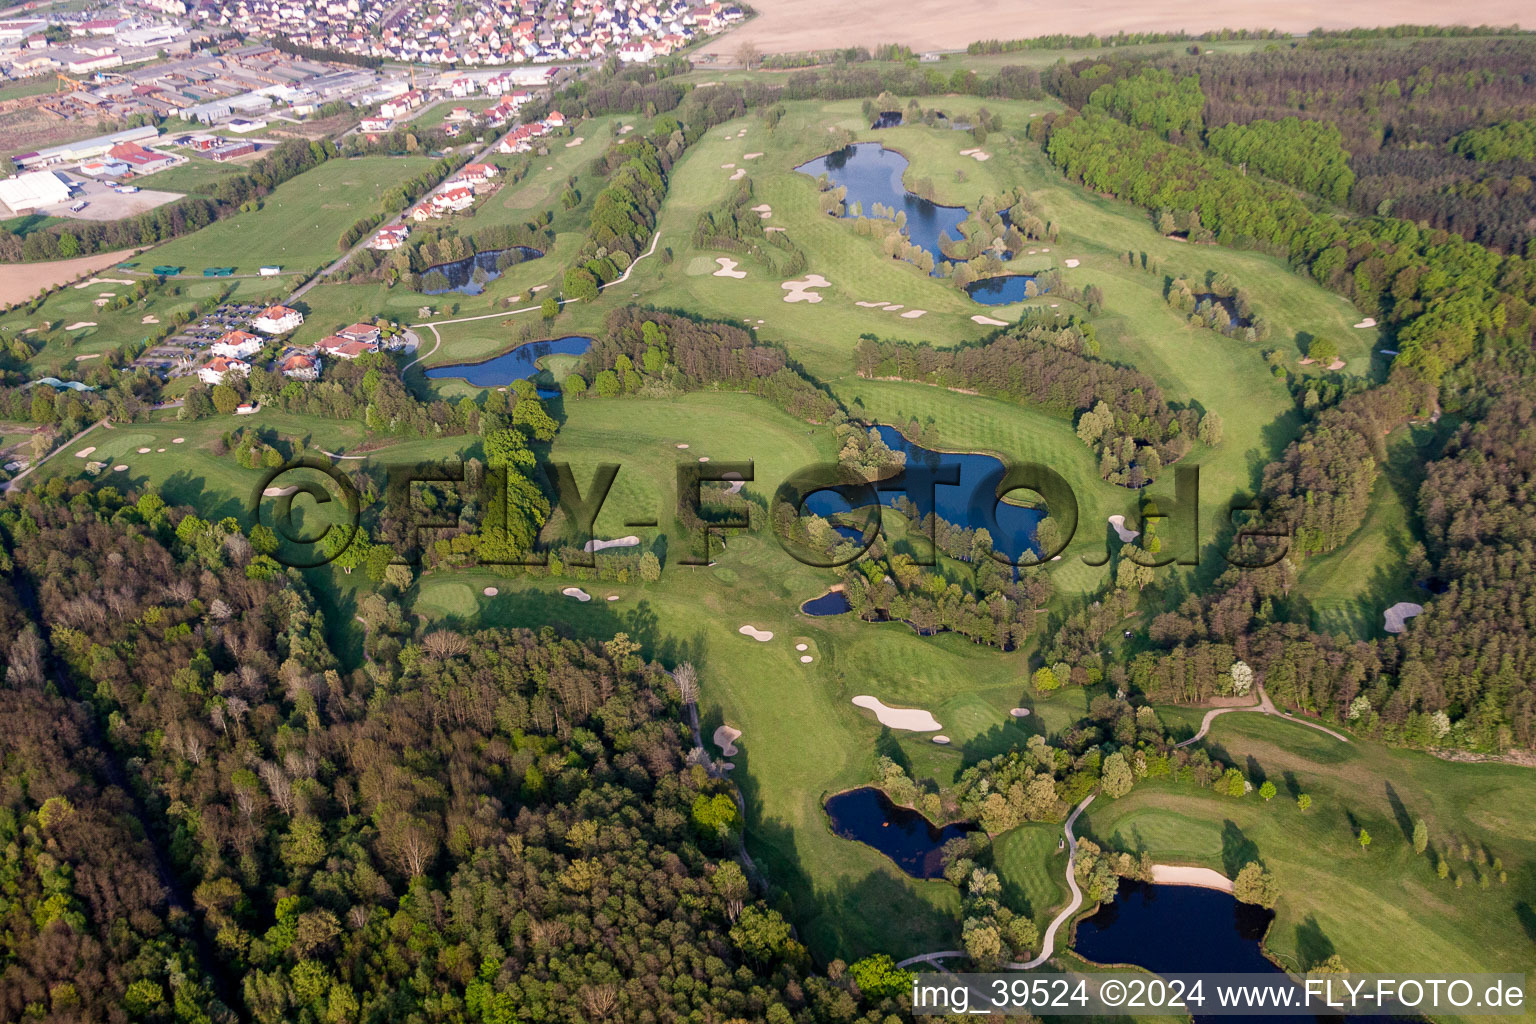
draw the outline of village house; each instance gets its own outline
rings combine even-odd
[[[322,365],[318,356],[302,352],[292,351],[285,354],[278,363],[278,370],[284,376],[291,379],[303,381],[316,381],[319,377]]]
[[[322,339],[317,346],[318,352],[337,358],[351,360],[363,354],[377,351],[379,347],[375,343],[353,340],[337,335],[329,335]]]
[[[242,360],[223,356],[217,356],[198,370],[198,376],[205,384],[216,385],[222,383],[228,373],[248,374],[251,368],[250,364]]]
[[[368,248],[379,251],[390,251],[401,248],[404,244],[409,234],[409,227],[404,224],[383,227],[368,243]]]
[[[430,197],[432,204],[440,211],[463,211],[473,205],[474,199],[474,192],[468,187],[461,186],[449,188]]]
[[[361,342],[367,344],[377,344],[381,335],[381,330],[376,326],[371,324],[355,323],[338,331],[337,335],[347,340]]]
[[[298,311],[282,305],[275,305],[267,308],[252,321],[252,326],[259,332],[274,335],[286,333],[295,329],[303,323],[303,314]]]
[[[234,330],[226,333],[216,340],[210,348],[210,352],[215,356],[223,356],[236,359],[246,359],[260,351],[264,345],[263,339],[256,335],[240,330]]]

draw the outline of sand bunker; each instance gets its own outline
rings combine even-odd
[[[761,219],[767,219],[771,217],[772,213],[772,207],[768,204],[761,204],[751,208],[752,212],[756,212]]]
[[[83,321],[78,321],[73,323],[66,325],[65,330],[75,330],[98,326],[97,322]]]
[[[156,449],[157,453],[163,453],[167,451],[167,449],[163,447],[159,447],[161,448]]]
[[[622,548],[636,546],[640,543],[640,539],[633,534],[613,540],[601,540],[593,539],[586,542],[583,550],[589,553],[600,551],[611,548]]]
[[[960,151],[959,155],[971,157],[978,161],[985,161],[990,159],[990,155],[979,148],[968,148]]]
[[[884,307],[886,311],[894,312],[904,308],[903,304],[888,304]]]
[[[1075,268],[1079,265],[1080,261],[1076,259],[1064,259],[1064,265],[1068,268]]]
[[[807,654],[803,655],[799,659],[801,663],[806,664],[812,663],[814,659],[812,655]]]
[[[990,326],[1007,326],[1009,322],[978,314],[973,316],[969,319],[979,324]]]
[[[750,152],[743,155],[743,160],[751,160],[756,159],[762,156],[763,152]]]
[[[822,301],[822,295],[809,289],[830,287],[830,282],[818,274],[808,274],[804,280],[785,281],[781,286],[786,292],[784,302],[804,302],[817,303]]]
[[[135,282],[129,279],[111,278],[102,278],[94,276],[73,286],[77,289],[82,289],[96,284],[109,283],[127,285],[131,285]]]
[[[1406,621],[1421,614],[1424,610],[1421,605],[1409,602],[1398,602],[1384,611],[1384,630],[1394,634],[1404,632]]]
[[[1153,864],[1151,868],[1151,880],[1156,884],[1195,886],[1216,889],[1230,893],[1234,891],[1234,883],[1220,873],[1208,868],[1200,867]]]
[[[720,267],[710,276],[743,279],[747,277],[746,273],[736,269],[739,264],[734,259],[719,257],[714,260]]]
[[[764,227],[765,234],[769,233],[784,232],[787,230],[785,227],[779,226]]]
[[[124,472],[128,470],[128,465],[124,464],[118,464],[113,467],[113,472]]]
[[[690,445],[686,443],[679,443],[674,446],[680,450],[684,450],[689,449]]]
[[[100,353],[92,353],[90,354],[83,354],[75,357],[75,362],[83,362],[102,357]]]
[[[736,181],[746,177],[747,171],[743,168],[739,168],[727,179],[731,181]]]
[[[866,308],[883,308],[888,304],[884,301],[856,301],[855,305]]]
[[[611,594],[606,597],[607,602],[617,602],[621,597],[617,594]]]
[[[574,587],[568,587],[561,591],[562,595],[574,598],[583,603],[590,601],[591,599],[590,595],[580,588]]]
[[[720,165],[722,169],[729,169],[736,168],[737,165],[733,162],[728,162]]]
[[[802,652],[808,650],[808,644],[804,643],[798,643],[795,647],[796,650]]]
[[[630,124],[621,125],[620,132],[621,135],[626,134],[634,130],[634,126]]]
[[[492,586],[490,587],[484,587],[483,592],[484,596],[491,597],[496,597],[499,593],[498,588]]]
[[[1371,317],[1367,317],[1359,322],[1352,325],[1356,329],[1367,329],[1375,327],[1377,323],[1375,319]]]
[[[713,741],[724,756],[729,757],[736,756],[739,752],[733,742],[742,736],[742,731],[723,724],[714,731]]]
[[[902,313],[900,317],[910,319],[915,319],[925,315],[927,311],[922,309],[913,309]]]
[[[264,497],[279,497],[288,496],[298,492],[298,488],[295,484],[290,486],[280,487],[271,486],[264,489],[263,494]]]
[[[584,137],[580,136],[576,136],[565,144],[565,148],[573,148],[581,145],[584,141]]]
[[[948,736],[941,734],[932,737],[932,742],[939,745],[947,745],[951,742]]]
[[[1122,543],[1129,543],[1140,535],[1139,531],[1131,530],[1125,526],[1125,516],[1116,514],[1108,517],[1109,524],[1114,528]]]
[[[90,456],[97,449],[93,446],[87,447],[75,453],[75,457],[80,458],[84,458]]]
[[[867,695],[860,695],[851,699],[854,705],[873,711],[880,724],[895,729],[918,732],[937,731],[943,727],[927,710],[910,708],[894,708],[886,705],[877,698]]]
[[[1342,359],[1336,359],[1328,366],[1328,370],[1335,371],[1342,369],[1346,366],[1346,361]]]
[[[744,624],[737,631],[743,635],[748,636],[760,642],[766,642],[772,640],[774,634],[770,631],[760,630],[749,624]]]
[[[141,320],[141,324],[147,325],[156,324],[160,322],[158,318],[152,315],[145,315]]]
[[[177,437],[172,439],[172,444],[180,444],[184,443],[185,439],[184,437]]]
[[[701,463],[706,463],[710,461],[710,458],[707,456],[702,456],[697,460]]]
[[[139,454],[146,454],[151,452],[151,448],[147,447],[141,447],[137,450]]]

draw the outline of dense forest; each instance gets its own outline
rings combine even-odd
[[[1260,667],[1272,697],[1392,741],[1498,749],[1536,743],[1536,690],[1527,671],[1529,620],[1523,575],[1531,543],[1513,509],[1530,487],[1523,439],[1529,431],[1536,268],[1518,254],[1503,256],[1453,234],[1382,216],[1339,222],[1288,191],[1193,145],[1179,145],[1101,114],[1069,114],[1030,126],[1065,175],[1198,230],[1212,241],[1273,252],[1382,322],[1396,354],[1387,381],[1310,408],[1299,438],[1262,471],[1262,514],[1290,538],[1281,561],[1265,569],[1229,570],[1209,588],[1154,618],[1148,636],[1156,646],[1119,672],[1155,700],[1196,700],[1231,691],[1227,668],[1237,657]],[[1443,409],[1465,417],[1461,428],[1429,467],[1417,498],[1425,543],[1413,556],[1413,571],[1439,595],[1424,594],[1425,612],[1406,633],[1373,642],[1314,633],[1292,595],[1296,574],[1307,556],[1338,549],[1360,528],[1385,457],[1384,437],[1411,419],[1435,416]],[[1487,44],[1486,62],[1449,42],[1417,44],[1446,60],[1463,59],[1480,71],[1460,77],[1490,87],[1490,105],[1519,106],[1530,65],[1511,58],[1532,44],[1520,37]],[[1297,53],[1257,55],[1231,79],[1275,90],[1305,58]],[[1072,653],[1072,628],[1100,636],[1111,624],[1094,614],[1063,622],[1052,645],[1057,654]],[[1425,68],[1416,95],[1467,95],[1449,73]],[[1466,113],[1427,105],[1426,116],[1440,110],[1443,124],[1425,135],[1442,145],[1466,128]],[[1401,51],[1386,54],[1341,51],[1381,76],[1401,69]],[[1388,83],[1360,75],[1350,88],[1358,96]],[[1359,124],[1340,114],[1346,143]],[[1327,50],[1316,57],[1323,67],[1338,56]],[[1201,85],[1213,81],[1202,64]]]
[[[779,1023],[886,1019],[906,985],[900,972],[813,973],[804,948],[737,856],[741,819],[733,791],[687,733],[680,685],[622,632],[595,647],[530,631],[415,632],[398,606],[373,596],[363,604],[369,658],[361,670],[339,672],[325,641],[323,621],[299,576],[252,579],[253,542],[230,523],[209,523],[157,499],[78,487],[68,502],[31,495],[0,513],[5,548],[51,636],[43,637],[8,587],[0,587],[0,619],[7,631],[0,748],[9,781],[0,823],[10,845],[0,1002],[9,1018],[211,1021],[234,1019],[212,992],[220,978],[241,1017],[260,1022],[414,1019],[423,1021],[752,1019]],[[151,842],[163,851],[172,886],[192,894],[182,909],[155,870]],[[73,703],[48,686],[49,644],[59,659]]]
[[[1475,33],[1436,32],[1400,47],[1377,46],[1370,35],[1331,34],[1250,54],[1213,54],[1173,58],[1103,57],[1048,69],[1042,85],[1075,108],[1107,112],[1135,126],[1152,128],[1174,141],[1206,146],[1219,156],[1366,214],[1392,215],[1446,229],[1503,252],[1522,252],[1536,235],[1535,154],[1531,149],[1531,120],[1536,111],[1536,40],[1528,34],[1488,33],[1496,38],[1472,38]]]

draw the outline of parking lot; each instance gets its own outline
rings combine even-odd
[[[230,303],[222,305],[141,354],[134,364],[157,372],[163,377],[167,378],[192,372],[208,358],[208,348],[223,335],[235,329],[249,330],[249,324],[266,306],[256,304]]]
[[[80,183],[81,187],[69,201],[41,208],[40,212],[63,218],[97,221],[112,221],[136,215],[181,198],[181,193],[144,189],[132,194],[119,193],[106,183],[70,173],[70,180]],[[73,211],[69,207],[83,200],[90,204],[81,211]]]

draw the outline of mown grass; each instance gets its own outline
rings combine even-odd
[[[371,156],[328,161],[282,184],[261,202],[261,209],[222,220],[201,230],[141,254],[140,260],[148,265],[181,265],[194,274],[209,266],[235,266],[238,272],[253,272],[263,265],[281,265],[286,270],[314,270],[335,260],[340,254],[339,237],[357,219],[380,210],[380,196],[399,183],[424,171],[434,162],[429,158]]]
[[[1527,769],[1507,765],[1450,763],[1426,755],[1357,742],[1347,746],[1311,729],[1264,716],[1236,714],[1219,717],[1206,741],[1224,760],[1237,763],[1256,785],[1268,778],[1280,792],[1267,804],[1254,793],[1240,799],[1169,784],[1141,784],[1122,800],[1099,799],[1084,816],[1079,832],[1119,847],[1148,853],[1157,861],[1201,864],[1233,876],[1246,861],[1258,860],[1277,877],[1283,894],[1265,947],[1288,968],[1304,968],[1337,951],[1351,971],[1391,973],[1520,970],[1528,966],[1532,940],[1536,942],[1536,827],[1536,792]],[[1421,816],[1430,826],[1431,852],[1417,857],[1411,847],[1412,823]],[[1434,867],[1441,856],[1448,860],[1450,879],[1437,879]],[[1312,796],[1311,808],[1303,813],[1294,799],[1300,792]],[[1490,862],[1500,857],[1509,880],[1501,883]],[[1373,837],[1364,851],[1355,839],[1362,827]],[[1462,843],[1473,855],[1463,861]]]

